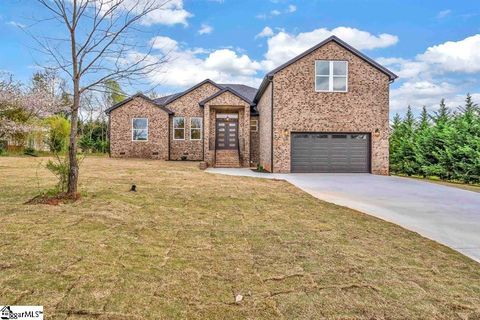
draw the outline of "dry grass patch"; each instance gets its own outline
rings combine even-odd
[[[320,201],[284,182],[208,174],[198,170],[195,163],[86,158],[81,169],[81,198],[78,202],[56,206],[22,204],[43,189],[52,187],[55,182],[52,176],[37,163],[41,158],[0,158],[0,302],[11,304],[44,304],[47,319],[186,319],[480,319],[480,266],[465,256],[397,226],[346,208]],[[132,183],[137,184],[138,192],[128,192]],[[237,293],[244,297],[240,303],[234,303]]]

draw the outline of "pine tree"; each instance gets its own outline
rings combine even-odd
[[[433,123],[427,143],[430,146],[428,151],[431,158],[429,162],[424,168],[425,174],[429,176],[437,176],[443,179],[449,179],[451,175],[451,171],[449,167],[450,160],[449,159],[451,142],[449,139],[449,124],[451,113],[445,103],[445,99],[441,99],[440,105],[438,111],[435,111],[432,117]]]
[[[430,122],[429,120],[430,116],[427,111],[426,106],[423,106],[418,127],[415,133],[415,138],[417,146],[416,155],[416,159],[418,166],[419,174],[425,178],[428,172],[428,168],[434,160],[432,157],[432,149],[430,143],[431,139]]]
[[[451,112],[442,99],[438,110],[430,115],[424,106],[417,122],[409,106],[403,120],[397,113],[394,117],[391,127],[390,145],[391,173],[408,175],[419,174],[425,176],[434,176],[449,180],[458,180],[468,183],[480,183],[480,108],[473,100],[471,95],[467,95],[464,107],[459,107],[457,111]]]
[[[478,106],[473,102],[471,96],[467,95],[464,108],[459,108],[459,112],[452,121],[452,128],[450,137],[451,143],[451,153],[450,151],[451,161],[452,179],[459,180],[469,183],[480,180],[480,168],[479,164],[480,152],[480,124],[477,110]]]
[[[402,173],[398,171],[399,169],[399,156],[400,158],[399,150],[401,143],[402,137],[402,133],[400,129],[402,121],[399,114],[396,113],[393,118],[390,131],[391,131],[389,142],[390,158],[390,171],[394,173]]]
[[[392,167],[392,171],[395,172],[408,175],[413,175],[418,172],[418,167],[416,159],[416,149],[417,149],[415,141],[415,119],[410,105],[408,108],[405,118],[398,123],[398,119],[394,119],[396,128],[396,145],[395,147]]]

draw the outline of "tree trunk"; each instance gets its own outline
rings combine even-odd
[[[76,41],[75,32],[77,8],[77,0],[73,0],[73,13],[72,28],[70,29],[71,53],[72,57],[73,93],[73,104],[71,110],[71,128],[70,132],[69,155],[68,189],[67,193],[72,196],[76,197],[78,184],[79,168],[77,158],[77,141],[78,119],[78,115],[80,104],[80,77],[76,49]]]
[[[68,194],[72,195],[76,195],[77,191],[78,180],[79,172],[79,168],[77,158],[77,141],[78,119],[78,113],[80,101],[79,85],[77,81],[74,80],[74,96],[71,117],[71,128],[70,132],[69,153],[69,165],[68,188]]]

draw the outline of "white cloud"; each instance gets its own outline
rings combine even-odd
[[[150,81],[154,84],[171,87],[184,88],[191,86],[207,78],[220,83],[241,83],[253,86],[257,86],[261,83],[261,78],[257,77],[257,72],[261,70],[260,63],[251,59],[245,54],[241,54],[231,49],[220,49],[211,51],[200,48],[191,49],[187,48],[182,48],[175,40],[165,37],[161,37],[161,43],[166,44],[176,44],[175,49],[168,54],[168,62],[154,73],[150,75]],[[158,40],[154,42],[156,44]]]
[[[132,12],[135,14],[139,14],[146,7],[157,6],[159,7],[150,12],[140,20],[141,24],[149,26],[158,24],[169,25],[181,24],[187,26],[188,24],[187,20],[194,15],[184,9],[183,0],[172,0],[168,1],[162,0],[154,0],[154,3],[150,0],[126,0],[121,3],[123,10]],[[102,1],[101,4],[104,12],[117,3],[116,1]],[[92,5],[101,5],[99,3],[92,2]]]
[[[446,17],[446,16],[450,15],[452,11],[449,9],[445,10],[443,10],[439,12],[438,13],[436,17],[437,19],[441,19]]]
[[[462,105],[467,91],[472,91],[475,98],[480,102],[480,94],[476,93],[480,88],[475,80],[471,81],[465,75],[470,74],[476,74],[480,73],[480,33],[458,41],[448,41],[428,48],[423,52],[412,59],[394,58],[378,58],[378,62],[388,67],[400,77],[397,81],[402,85],[391,90],[391,107],[394,112],[405,109],[409,103],[419,109],[423,105],[432,108],[437,108],[440,99],[445,98],[452,108]]]
[[[8,21],[7,24],[15,27],[22,28],[22,29],[26,27],[26,25],[15,21]]]
[[[178,42],[168,37],[162,36],[158,36],[153,38],[150,40],[150,45],[155,49],[159,50],[164,53],[167,53],[178,48]]]
[[[402,78],[413,79],[430,79],[435,76],[452,73],[480,73],[480,34],[476,34],[459,41],[450,41],[427,48],[423,53],[417,55],[414,59],[392,58],[380,58],[376,60],[382,64],[389,67]]]
[[[476,34],[459,41],[450,41],[434,46],[428,48],[424,53],[417,56],[416,59],[426,63],[433,64],[435,68],[439,68],[444,71],[451,72],[458,72],[473,73],[480,72],[480,34]]]
[[[274,33],[272,29],[270,27],[266,26],[262,31],[255,36],[255,39],[260,38],[272,36],[274,35]]]
[[[202,24],[201,27],[198,32],[201,35],[205,34],[209,34],[213,31],[213,27],[207,24]]]
[[[436,83],[425,81],[406,81],[398,88],[391,90],[390,97],[390,107],[392,112],[404,111],[409,104],[418,111],[422,106],[433,107],[438,105],[441,99],[454,95],[457,91],[456,87],[446,82]]]
[[[281,15],[282,14],[286,14],[295,12],[297,9],[296,5],[290,4],[287,8],[283,10],[275,9],[271,10],[268,15],[266,14],[260,14],[256,15],[256,18],[261,19],[265,19],[270,18]],[[277,2],[276,2],[270,1],[274,3],[279,3]]]
[[[297,9],[298,8],[294,5],[289,5],[286,11],[288,13],[292,13],[296,11]]]
[[[421,77],[431,79],[430,69],[429,65],[421,61],[416,61],[408,59],[398,58],[387,58],[382,57],[375,60],[382,65],[387,67],[396,73],[401,79],[405,79]]]
[[[248,56],[244,54],[240,56],[235,52],[229,49],[221,49],[213,52],[209,55],[205,61],[205,67],[208,69],[217,71],[221,73],[229,74],[233,74],[247,76],[251,76],[255,75],[257,71],[261,69],[260,63],[251,60]]]
[[[398,37],[394,35],[384,33],[377,35],[373,35],[368,32],[348,27],[338,27],[331,30],[324,28],[315,29],[314,31],[300,33],[296,35],[281,31],[268,39],[268,50],[265,56],[266,60],[262,62],[266,69],[271,69],[285,62],[315,45],[332,35],[337,36],[359,50],[366,49],[384,48],[398,43]]]

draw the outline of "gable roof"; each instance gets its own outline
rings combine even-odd
[[[258,89],[242,84],[218,84],[223,87],[228,87],[232,89],[244,97],[250,100],[252,102]]]
[[[253,101],[244,96],[237,91],[229,87],[224,87],[223,89],[210,96],[203,100],[199,102],[199,105],[202,107],[209,101],[217,97],[226,92],[229,92],[243,100],[248,103],[249,103],[250,107],[254,105]]]
[[[161,101],[162,97],[156,100],[160,101],[161,105],[165,106],[170,103],[187,94],[205,84],[208,83],[218,88],[218,89],[222,89],[222,87],[217,84],[213,81],[209,79],[207,79],[203,81],[186,90],[182,92],[165,97],[166,99],[162,100]]]
[[[367,56],[345,42],[336,36],[332,35],[326,39],[309,49],[276,68],[266,74],[255,96],[254,100],[256,103],[263,93],[267,86],[269,81],[272,79],[275,74],[285,68],[316,50],[328,43],[333,41],[358,57],[362,59],[388,76],[392,83],[398,76],[372,59]]]
[[[138,93],[116,104],[105,110],[105,113],[108,114],[115,109],[131,101],[135,98],[139,97],[144,99],[152,103],[157,106],[161,109],[169,114],[173,114],[173,112],[167,108],[153,100],[141,93]]]

